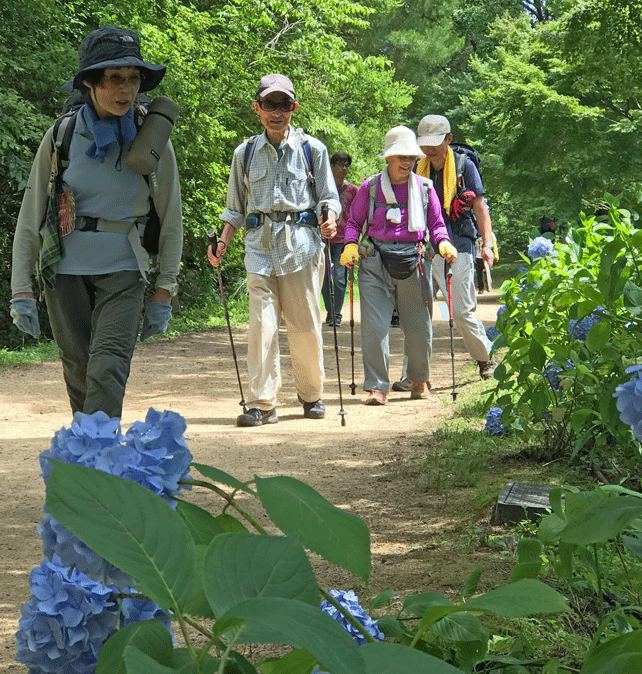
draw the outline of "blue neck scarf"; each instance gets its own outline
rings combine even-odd
[[[91,100],[87,99],[86,105],[89,121],[90,119],[94,140],[85,152],[87,156],[103,162],[109,145],[114,142],[118,144],[122,153],[123,146],[127,143],[133,141],[137,134],[137,130],[133,117],[133,105],[124,116],[111,116],[104,118],[99,118]]]

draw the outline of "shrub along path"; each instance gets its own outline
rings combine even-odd
[[[449,327],[437,304],[434,313],[434,353],[431,368],[432,393],[427,400],[409,401],[409,393],[392,393],[386,407],[363,406],[359,324],[355,323],[355,367],[356,395],[350,395],[351,372],[349,310],[346,299],[344,324],[338,330],[345,426],[340,423],[335,351],[331,327],[324,326],[327,414],[324,420],[304,420],[293,388],[284,330],[282,334],[283,387],[278,412],[279,424],[244,430],[235,426],[240,396],[227,330],[182,336],[138,345],[134,358],[123,415],[124,426],[145,418],[148,408],[170,409],[186,417],[188,444],[196,462],[211,464],[242,480],[284,473],[307,482],[335,504],[363,517],[371,531],[373,562],[370,589],[361,588],[354,576],[316,560],[320,582],[329,588],[348,589],[354,587],[364,604],[381,590],[391,588],[401,597],[428,590],[448,592],[459,589],[471,570],[487,561],[466,550],[448,532],[461,532],[471,525],[471,514],[488,522],[489,508],[476,513],[468,492],[430,493],[404,469],[404,461],[419,453],[426,438],[441,422],[457,415],[451,397],[452,383]],[[72,421],[58,361],[3,370],[0,374],[0,466],[3,498],[0,503],[0,525],[3,547],[0,575],[0,673],[23,673],[26,668],[14,662],[14,637],[20,613],[19,608],[29,597],[28,573],[43,559],[36,527],[42,516],[44,487],[37,455],[48,447],[55,432]],[[455,362],[458,390],[477,379],[477,371],[463,365],[472,362],[455,335]],[[402,332],[391,328],[391,378],[399,377],[403,351]],[[478,314],[487,327],[495,323],[498,293],[481,296]],[[243,385],[248,386],[245,373],[246,327],[233,330]],[[189,499],[219,512],[222,504],[195,490]],[[427,544],[439,536],[439,545]]]

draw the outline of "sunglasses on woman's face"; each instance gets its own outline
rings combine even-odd
[[[290,112],[294,111],[295,107],[295,102],[288,99],[284,100],[276,101],[268,99],[260,100],[259,99],[258,103],[262,110],[266,112],[273,112],[277,110],[285,112]]]

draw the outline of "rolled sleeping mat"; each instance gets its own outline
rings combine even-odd
[[[178,115],[179,107],[171,98],[164,96],[156,96],[147,109],[147,113],[135,139],[132,144],[126,159],[127,165],[134,171],[143,175],[148,175],[155,172],[160,158],[165,148]]]

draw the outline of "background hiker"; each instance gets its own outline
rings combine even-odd
[[[430,182],[416,175],[412,170],[417,158],[423,156],[413,131],[403,126],[397,126],[386,134],[383,155],[388,166],[383,172],[364,181],[352,203],[345,236],[346,244],[341,259],[342,264],[352,267],[358,261],[360,249],[365,254],[359,265],[358,273],[360,294],[362,353],[364,368],[364,389],[369,393],[364,404],[373,405],[385,404],[389,388],[389,343],[390,317],[396,304],[405,337],[405,352],[408,357],[408,375],[412,381],[411,400],[426,397],[432,336],[431,310],[432,306],[431,261],[422,254],[422,246],[426,233],[446,258],[453,261],[457,253],[449,241],[438,198]],[[356,246],[363,229],[362,248]]]
[[[338,152],[331,157],[330,163],[341,206],[341,211],[337,224],[337,231],[334,237],[329,241],[332,266],[332,278],[334,290],[334,296],[335,316],[331,316],[331,300],[328,274],[326,273],[322,288],[322,293],[327,314],[325,320],[326,324],[340,326],[342,321],[342,308],[344,301],[346,286],[346,268],[340,264],[340,257],[343,250],[345,229],[352,201],[357,192],[357,187],[346,181],[346,176],[352,161],[351,155],[343,152]]]
[[[245,262],[249,300],[248,368],[249,374],[248,411],[238,417],[237,424],[245,427],[277,422],[276,404],[281,381],[278,335],[282,315],[285,320],[296,388],[305,418],[318,419],[325,417],[325,408],[321,399],[324,375],[321,326],[320,287],[323,277],[323,238],[332,238],[336,232],[336,214],[341,210],[326,148],[319,140],[294,129],[289,122],[298,106],[292,82],[282,74],[271,74],[261,77],[252,106],[265,129],[264,133],[240,144],[234,152],[229,179],[226,208],[220,217],[226,222],[214,252],[208,247],[208,259],[217,267],[236,231],[245,227]],[[329,209],[328,221],[322,221],[321,210],[325,203]]]
[[[53,127],[47,131],[36,154],[18,218],[13,248],[11,313],[18,328],[36,337],[40,333],[31,276],[38,261],[51,328],[62,359],[64,377],[73,412],[90,414],[100,410],[112,417],[120,417],[143,305],[146,275],[150,257],[141,242],[150,207],[150,190],[144,177],[127,166],[127,154],[138,132],[136,105],[137,94],[157,87],[167,68],[142,61],[138,34],[124,28],[108,26],[90,33],[79,45],[79,71],[65,86],[68,90],[79,89],[85,101],[76,114],[68,153],[69,163],[58,182],[53,184],[54,194],[50,200],[54,142]],[[178,173],[173,147],[168,140],[155,173],[154,205],[161,223],[158,258],[160,269],[154,292],[146,310],[141,339],[164,331],[168,324],[182,249],[181,201]]]
[[[481,379],[491,378],[497,364],[490,356],[491,343],[486,336],[484,325],[474,315],[477,305],[474,280],[474,243],[478,233],[483,239],[482,258],[492,268],[494,259],[491,222],[489,212],[484,200],[485,191],[478,171],[473,161],[464,154],[455,154],[449,146],[453,138],[448,120],[440,115],[426,115],[419,123],[417,131],[417,141],[426,156],[418,162],[417,173],[431,179],[442,206],[444,218],[452,241],[458,252],[457,258],[452,265],[452,291],[454,324],[462,338],[466,349],[477,362]],[[432,270],[433,276],[445,299],[447,295],[444,258],[438,253],[433,260]]]

